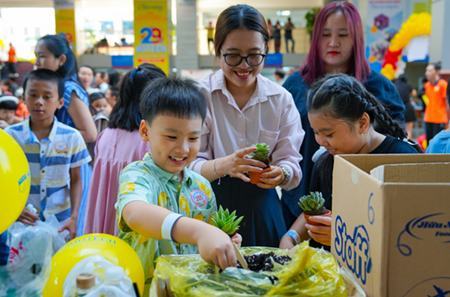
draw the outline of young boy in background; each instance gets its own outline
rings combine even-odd
[[[11,125],[17,122],[16,119],[15,114],[19,101],[16,97],[8,95],[3,95],[5,96],[0,96],[0,128],[4,129],[10,125]]]
[[[25,208],[17,220],[25,224],[32,224],[39,219],[43,220],[53,214],[62,224],[61,231],[65,229],[69,231],[71,238],[75,237],[79,206],[81,195],[80,165],[90,161],[90,157],[83,139],[81,135],[77,130],[59,122],[54,115],[56,110],[63,106],[64,81],[56,72],[44,69],[39,69],[31,72],[24,81],[25,102],[30,112],[30,117],[20,123],[8,127],[5,131],[15,138],[24,151],[29,163],[31,175],[31,186],[29,198],[27,203],[31,203],[38,212],[38,215]]]
[[[143,265],[147,284],[150,282],[157,257],[164,254],[189,254],[199,252],[202,258],[223,268],[236,265],[236,257],[230,237],[219,229],[207,223],[211,216],[217,209],[215,197],[210,184],[207,180],[187,167],[190,162],[196,158],[200,145],[200,136],[203,122],[206,115],[206,103],[203,95],[192,81],[173,78],[169,79],[163,78],[154,81],[147,86],[141,95],[140,107],[143,118],[139,130],[141,137],[151,146],[151,153],[146,154],[143,160],[129,164],[120,174],[118,200],[116,204],[119,232],[119,236],[130,244],[137,252]],[[233,237],[233,241],[240,244],[242,238],[238,235]]]

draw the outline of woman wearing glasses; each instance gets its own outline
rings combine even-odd
[[[239,232],[243,237],[243,245],[277,246],[281,237],[286,230],[279,199],[275,190],[276,185],[288,190],[297,186],[301,178],[299,149],[304,135],[301,125],[300,117],[290,94],[275,83],[260,75],[268,47],[269,35],[265,19],[256,9],[247,5],[236,5],[228,8],[219,15],[214,41],[216,55],[219,61],[220,69],[201,82],[208,95],[208,111],[201,137],[201,149],[198,157],[190,166],[211,181],[219,204],[231,210],[235,210],[239,216],[245,216]],[[271,149],[271,168],[263,174],[260,182],[255,185],[250,183],[248,172],[260,172],[266,167],[264,163],[250,159],[247,155],[255,151],[255,143],[267,143]]]

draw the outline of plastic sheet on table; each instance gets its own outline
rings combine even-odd
[[[199,255],[180,255],[162,256],[158,259],[150,291],[150,296],[164,297],[168,296],[205,297],[203,296],[220,297],[279,296],[303,296],[328,297],[365,296],[363,291],[358,286],[356,282],[343,274],[334,258],[329,252],[309,247],[308,242],[304,242],[288,252],[293,259],[286,265],[274,265],[272,271],[265,271],[255,272],[238,268],[228,268],[221,272],[214,266],[203,261]],[[274,248],[255,247],[240,249],[245,256],[261,253],[273,253],[280,256],[287,255],[288,251]]]

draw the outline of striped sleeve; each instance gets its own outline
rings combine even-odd
[[[81,135],[78,131],[74,131],[74,132],[71,138],[72,143],[71,144],[70,149],[71,153],[70,156],[70,167],[73,168],[79,167],[82,165],[91,161],[91,157],[88,151],[85,143]]]

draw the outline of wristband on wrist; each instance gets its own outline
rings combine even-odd
[[[173,241],[172,232],[174,226],[179,219],[184,216],[176,213],[171,213],[165,217],[161,226],[161,237],[164,239]]]
[[[287,231],[285,235],[291,238],[295,244],[299,244],[300,242],[300,237],[297,231],[296,231],[292,229],[291,229]]]

